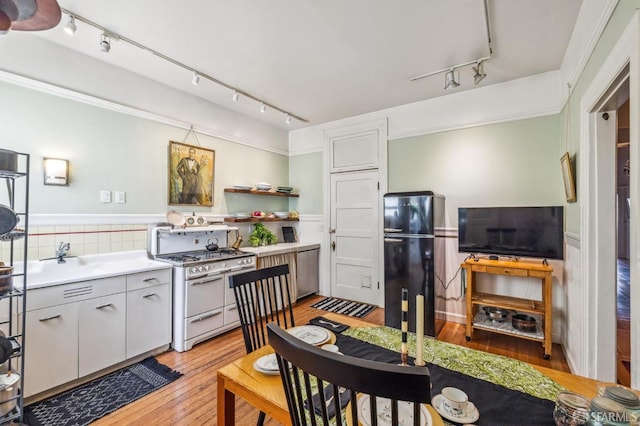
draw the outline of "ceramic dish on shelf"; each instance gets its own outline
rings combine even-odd
[[[241,185],[234,185],[233,188],[241,190],[250,190],[252,188],[251,186]]]
[[[289,213],[287,212],[274,212],[275,216],[278,218],[284,219],[289,217]]]
[[[325,343],[329,341],[331,337],[328,331],[322,327],[315,326],[311,325],[307,325],[303,326],[300,326],[289,329],[286,331],[295,337],[311,345],[317,346]]]
[[[443,403],[444,397],[441,393],[437,395],[432,398],[432,405],[437,412],[444,418],[452,421],[458,423],[473,423],[479,419],[479,412],[477,408],[471,401],[467,402],[467,408],[466,413],[462,416],[455,416],[451,414],[444,408]]]
[[[268,183],[264,182],[260,182],[262,183],[257,183],[255,186],[257,190],[262,191],[269,191],[272,187],[272,185]]]
[[[250,218],[250,214],[248,213],[237,213],[234,215],[236,219],[246,219]]]

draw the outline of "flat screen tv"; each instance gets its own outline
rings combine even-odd
[[[459,246],[459,252],[478,254],[498,255],[518,257],[529,257],[549,259],[563,259],[564,255],[563,244],[563,206],[554,206],[550,207],[484,207],[458,208]]]

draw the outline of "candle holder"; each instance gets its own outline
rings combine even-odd
[[[401,363],[398,365],[403,366],[408,366],[407,360],[408,356],[408,354],[403,352],[402,354],[401,352]]]
[[[423,361],[424,362],[418,362],[416,359],[414,362],[415,367],[416,366],[421,367],[426,365],[427,364]]]

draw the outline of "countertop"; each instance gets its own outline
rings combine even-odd
[[[320,248],[320,244],[314,243],[294,242],[296,243],[279,243],[272,245],[253,247],[241,247],[241,250],[244,251],[256,254],[257,257],[263,257],[292,252],[296,252]]]
[[[58,264],[56,259],[37,260],[27,262],[27,289],[32,289],[89,280],[163,269],[168,269],[172,267],[170,263],[154,260],[150,258],[145,250],[134,250],[104,254],[88,255],[75,257],[71,256],[65,258],[65,263]],[[22,276],[17,276],[14,281],[16,287],[22,288]],[[22,265],[15,267],[14,273],[22,273]]]

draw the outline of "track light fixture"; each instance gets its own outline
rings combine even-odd
[[[474,77],[474,84],[476,85],[482,81],[486,76],[483,69],[483,65],[484,61],[479,61],[476,66],[472,67],[474,74],[473,79]]]
[[[286,114],[285,123],[290,125],[292,120],[290,115],[288,114]]]
[[[74,35],[77,29],[77,27],[75,23],[75,18],[73,15],[69,15],[69,20],[66,25],[65,24],[64,31],[69,35]]]
[[[445,75],[445,90],[450,88],[454,88],[460,86],[460,82],[456,80],[456,75],[457,71],[454,69],[450,69]],[[458,80],[459,80],[459,72],[458,74]]]
[[[105,33],[107,32],[103,32],[101,36],[100,46],[100,50],[103,52],[108,53],[110,50],[110,37]]]
[[[69,16],[69,22],[64,30],[72,35],[71,28],[75,31],[75,20],[80,21],[102,32],[100,44],[100,50],[107,53],[110,51],[110,43],[112,40],[121,41],[139,49],[152,54],[177,66],[193,73],[192,82],[194,85],[199,83],[200,77],[232,91],[233,93],[232,98],[234,102],[238,101],[240,95],[256,102],[260,103],[260,112],[265,113],[268,107],[285,115],[285,121],[290,122],[292,118],[304,123],[309,122],[305,118],[298,116],[265,101],[251,94],[224,82],[212,76],[197,70],[183,63],[165,55],[153,49],[135,41],[129,38],[113,32],[101,25],[69,10],[64,8],[60,8],[62,12]]]

